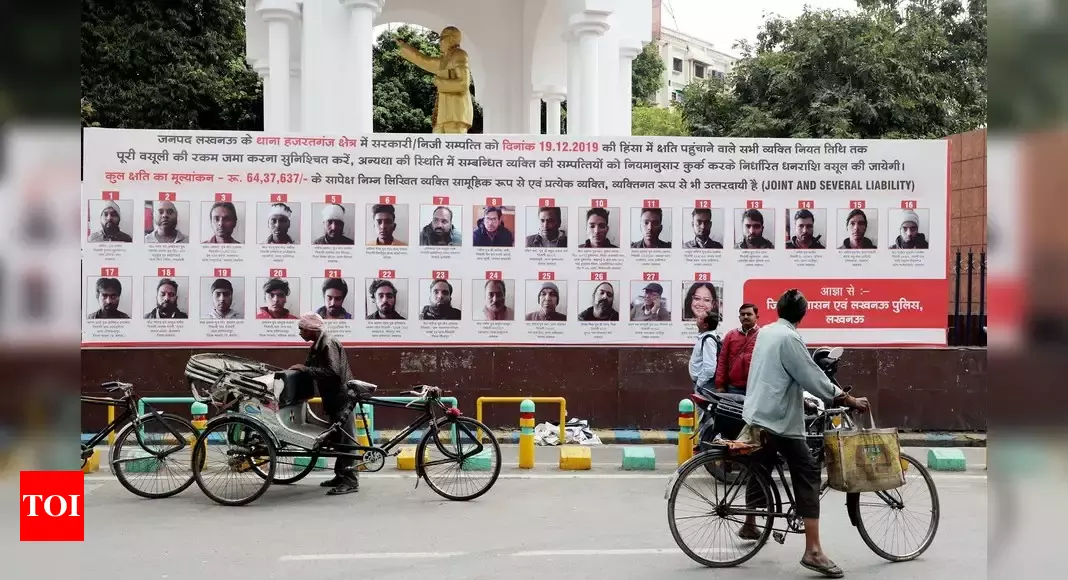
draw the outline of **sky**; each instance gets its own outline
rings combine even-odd
[[[806,4],[815,9],[839,9],[856,10],[855,0],[662,0],[662,25],[712,43],[717,50],[737,56],[737,52],[731,48],[735,40],[744,37],[754,42],[764,20],[763,13],[775,13],[788,18],[800,15]]]

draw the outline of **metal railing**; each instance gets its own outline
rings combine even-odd
[[[949,316],[947,328],[947,342],[949,346],[960,346],[983,347],[987,346],[987,321],[986,308],[987,304],[986,289],[987,273],[986,250],[976,253],[970,247],[965,255],[958,249],[953,262],[953,312]],[[975,273],[979,274],[976,282]]]

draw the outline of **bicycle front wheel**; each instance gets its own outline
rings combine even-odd
[[[177,495],[192,485],[195,477],[191,467],[191,448],[197,437],[197,431],[189,419],[170,413],[155,413],[134,419],[117,434],[110,458],[111,469],[118,480],[126,489],[138,496],[149,499],[161,499]]]
[[[930,547],[936,534],[940,518],[940,503],[934,481],[928,470],[918,460],[901,453],[902,466],[905,470],[906,481],[904,485],[893,490],[850,495],[850,507],[857,515],[857,527],[863,541],[876,554],[891,562],[909,561],[918,557]],[[891,540],[873,532],[885,528],[888,532],[892,530],[908,537],[902,540],[895,535]]]
[[[498,478],[502,465],[500,446],[494,434],[487,426],[476,420],[468,417],[458,417],[439,421],[429,427],[416,449],[417,472],[435,492],[449,500],[458,501],[472,500],[486,493],[494,484]],[[479,430],[482,434],[482,439],[477,438]]]

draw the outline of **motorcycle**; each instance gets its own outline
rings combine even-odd
[[[745,424],[742,413],[746,396],[708,390],[700,387],[695,387],[695,391],[690,396],[695,406],[697,428],[694,449],[695,453],[706,450],[716,439],[733,440],[737,438]],[[845,348],[839,347],[819,347],[812,352],[812,357],[831,382],[847,393],[851,387],[841,387],[835,376]],[[818,428],[814,423],[820,412],[825,409],[825,402],[805,391],[804,396],[805,419],[806,431],[812,431]],[[822,435],[822,433],[809,432],[808,435]]]

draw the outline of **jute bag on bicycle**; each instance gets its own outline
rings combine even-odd
[[[887,491],[901,486],[905,483],[898,432],[896,428],[876,429],[872,415],[869,409],[870,429],[863,429],[827,431],[824,435],[825,456],[830,488],[848,493]]]

